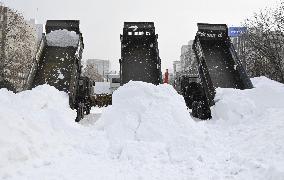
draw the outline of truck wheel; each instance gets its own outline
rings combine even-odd
[[[192,105],[193,103],[190,97],[184,97],[185,102],[188,109],[192,109]]]
[[[77,122],[79,122],[82,118],[83,120],[84,114],[84,107],[83,103],[79,103],[78,107],[77,108],[77,116],[75,120]]]
[[[203,120],[209,119],[211,118],[211,114],[210,107],[207,106],[204,101],[194,101],[192,104],[192,116]]]
[[[200,109],[200,101],[193,101],[192,106],[192,116],[198,118],[199,118],[199,117],[200,111],[199,113]]]
[[[90,114],[91,107],[89,106],[87,106],[86,109],[86,113],[87,115]]]

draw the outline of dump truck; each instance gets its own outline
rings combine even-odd
[[[158,41],[157,42],[158,36],[155,32],[155,27],[153,22],[124,22],[123,34],[120,35],[121,45],[121,59],[119,60],[120,64],[120,84],[123,85],[131,80],[136,81],[141,81],[151,83],[157,85],[162,83],[161,60],[159,56]]]
[[[90,83],[87,77],[81,77],[81,65],[82,53],[84,48],[83,37],[79,27],[79,20],[47,20],[45,28],[46,32],[43,36],[37,51],[35,60],[31,69],[27,82],[26,89],[30,89],[39,85],[48,84],[56,88],[69,94],[69,104],[71,108],[77,110],[76,122],[83,118],[84,113],[89,113],[91,108],[89,102],[90,90],[89,85]],[[61,43],[65,41],[70,44]],[[59,33],[58,38],[56,33]]]
[[[215,89],[219,87],[223,88],[227,88],[248,89],[254,87],[240,61],[228,35],[228,29],[226,24],[217,24],[197,23],[198,30],[193,43],[193,49],[197,63],[199,82],[188,79],[182,84],[183,94],[189,108],[192,108],[192,116],[202,119],[210,119],[211,115],[210,106],[214,105]]]
[[[184,98],[186,105],[189,109],[192,109],[192,104],[194,100],[199,96],[194,95],[196,92],[199,93],[199,91],[194,91],[197,86],[200,87],[200,80],[199,76],[195,74],[183,73],[184,74],[179,74],[175,81],[175,88],[179,94],[181,94]],[[193,99],[194,97],[195,99]]]

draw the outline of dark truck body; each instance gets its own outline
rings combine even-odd
[[[75,104],[77,112],[76,122],[80,121],[84,116],[85,113],[90,115],[90,111],[92,106],[92,101],[91,97],[92,91],[92,84],[90,78],[86,77],[82,77],[80,76],[78,80],[76,91],[77,95],[73,98],[75,99]],[[69,95],[70,98],[72,98],[73,97]],[[74,99],[69,99],[71,100],[69,101],[73,100]]]
[[[203,119],[211,118],[210,106],[214,105],[215,90],[217,87],[226,88],[232,88],[243,89],[254,88],[242,65],[228,36],[228,29],[226,24],[210,24],[198,23],[198,30],[193,44],[193,48],[198,65],[198,69],[199,75],[201,82],[201,86],[193,88],[193,91],[197,91],[202,87],[199,98],[193,98],[197,100],[192,103],[192,110],[193,116]]]
[[[37,70],[35,76],[36,77],[33,82],[33,87],[46,83],[57,88],[58,90],[67,92],[68,94],[70,91],[70,82],[76,79],[73,79],[72,73],[78,73],[79,67],[76,67],[80,64],[79,63],[74,55],[75,55],[77,48],[75,47],[64,47],[46,46],[43,51],[43,54]],[[75,70],[77,71],[73,72],[73,68],[77,69]]]
[[[120,71],[120,81],[121,85],[125,84],[131,80],[136,81],[142,81],[154,84],[156,85],[162,83],[161,65],[161,61],[159,56],[158,41],[157,43],[158,36],[155,32],[154,22],[124,22],[123,35],[121,35],[121,48]]]
[[[53,31],[62,29],[66,29],[70,31],[75,31],[79,36],[79,41],[76,47],[71,46],[65,47],[52,46],[48,46],[44,38],[45,43],[41,54],[39,59],[37,63],[37,67],[35,70],[35,74],[32,83],[32,87],[34,87],[46,83],[55,87],[60,91],[64,91],[68,93],[74,91],[74,87],[70,85],[73,84],[74,86],[74,81],[78,81],[78,77],[80,76],[81,70],[81,61],[83,48],[84,48],[82,35],[79,30],[79,20],[47,20],[45,28],[47,34]],[[42,37],[45,38],[45,36]]]
[[[69,104],[71,108],[77,110],[77,116],[76,121],[79,121],[83,117],[82,108],[86,112],[90,111],[85,109],[87,99],[81,98],[86,96],[86,94],[82,95],[85,92],[79,84],[79,80],[87,81],[86,78],[81,77],[81,66],[82,52],[84,47],[82,34],[79,29],[79,20],[48,20],[45,27],[47,34],[53,31],[62,29],[66,29],[70,31],[75,31],[79,35],[79,39],[78,43],[76,47],[71,46],[65,47],[52,46],[48,46],[44,35],[42,41],[40,44],[39,48],[34,65],[30,73],[28,81],[28,89],[44,84],[48,84],[58,89],[58,90],[67,92],[69,95]],[[87,88],[86,84],[87,82],[83,83],[84,88]]]
[[[190,74],[186,73],[184,74],[179,75],[177,79],[176,78],[175,88],[179,94],[181,94],[184,98],[185,101],[188,108],[192,109],[192,102],[196,99],[192,99],[197,97],[198,96],[194,96],[195,91],[194,90],[197,84],[200,84],[200,80],[199,76],[195,74]]]

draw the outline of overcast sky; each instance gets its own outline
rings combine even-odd
[[[159,47],[163,70],[166,68],[172,68],[172,61],[179,60],[181,46],[194,38],[197,28],[196,23],[200,22],[209,23],[225,23],[231,26],[239,26],[244,19],[251,16],[262,8],[275,5],[276,0],[182,0],[0,0],[5,4],[20,11],[27,18],[36,18],[37,22],[44,24],[47,19],[78,19],[81,23],[81,28],[84,38],[85,47],[83,57],[85,59],[93,58],[100,59],[109,59],[112,65],[112,69],[119,69],[118,59],[120,58],[120,35],[122,31],[124,21],[153,21],[155,24],[156,32],[159,36]]]

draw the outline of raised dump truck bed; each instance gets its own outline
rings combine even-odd
[[[211,117],[210,106],[214,105],[215,90],[217,87],[228,88],[247,89],[253,87],[251,82],[238,58],[233,46],[228,35],[228,29],[226,24],[212,24],[198,23],[198,30],[193,44],[193,48],[198,64],[199,78],[200,76],[201,82],[202,92],[198,94],[203,94],[203,97],[196,99],[200,99],[192,103],[193,115],[197,117],[202,119],[206,119]]]
[[[120,71],[120,79],[121,85],[125,84],[131,80],[138,81],[142,81],[155,84],[159,84],[162,82],[161,65],[161,61],[159,56],[158,41],[157,43],[158,36],[155,32],[154,22],[124,22],[123,34],[121,36],[121,48]]]
[[[46,84],[53,86],[59,90],[67,92],[69,95],[69,103],[71,108],[77,110],[77,116],[76,121],[79,121],[83,116],[85,112],[90,113],[90,84],[89,79],[85,77],[81,77],[81,64],[82,52],[84,47],[82,35],[79,29],[79,20],[48,20],[45,27],[46,29],[46,36],[44,36],[41,44],[33,67],[30,73],[27,86],[28,89],[39,85]]]
[[[70,87],[71,77],[73,72],[74,64],[77,60],[75,56],[75,55],[77,48],[75,47],[64,47],[46,46],[43,52],[42,59],[40,62],[37,70],[33,84],[34,87],[43,84],[48,83],[48,84],[53,86],[62,91],[68,92],[70,91]]]
[[[83,42],[82,35],[79,30],[79,20],[48,20],[45,27],[47,35],[45,37],[49,35],[52,31],[61,30],[69,30],[62,33],[67,33],[70,31],[75,31],[78,37],[78,39],[73,46],[64,46],[64,43],[57,45],[47,41],[55,40],[51,38],[51,40],[47,39],[40,58],[36,69],[35,76],[32,82],[32,87],[47,83],[48,84],[53,86],[62,91],[68,92],[72,91],[72,87],[69,86],[72,84],[72,81],[76,81],[79,76],[81,72],[81,56],[83,48]]]
[[[50,33],[52,31],[63,29],[65,29],[69,31],[73,31],[77,33],[78,34],[80,34],[80,30],[79,26],[80,22],[79,20],[48,20],[46,23],[46,28],[45,26],[46,32],[46,33]]]

